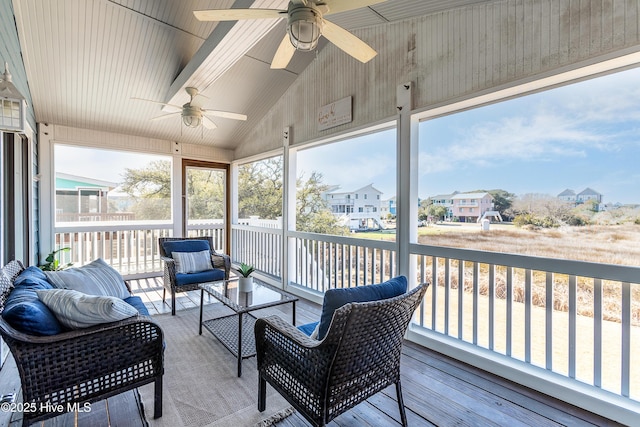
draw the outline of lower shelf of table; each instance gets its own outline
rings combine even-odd
[[[238,357],[238,332],[239,322],[237,313],[203,321],[201,325],[218,339],[234,356]],[[256,351],[255,345],[254,328],[256,318],[246,313],[242,317],[242,358],[248,358],[256,355]]]

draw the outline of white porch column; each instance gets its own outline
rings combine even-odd
[[[295,243],[289,240],[289,230],[296,231],[296,177],[297,151],[290,148],[292,137],[290,127],[285,127],[283,131],[283,211],[282,223],[283,243],[283,248],[281,272],[283,283],[283,287],[286,289],[295,273],[295,263],[293,259],[295,252]]]
[[[171,191],[172,195],[172,199],[171,203],[172,209],[173,235],[175,237],[186,237],[187,233],[187,228],[185,220],[183,216],[183,205],[185,201],[184,196],[182,193],[182,167],[181,144],[177,142],[174,142],[173,147],[172,170],[172,187]]]
[[[415,280],[417,268],[414,262],[411,262],[410,251],[410,244],[417,242],[418,190],[418,140],[417,136],[418,124],[417,119],[412,120],[411,116],[412,102],[412,82],[402,84],[397,87],[397,107],[399,115],[397,133],[397,171],[396,212],[397,270],[398,275],[406,275],[411,285]]]

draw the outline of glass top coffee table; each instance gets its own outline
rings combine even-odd
[[[242,373],[242,360],[256,355],[254,328],[256,318],[251,313],[252,311],[289,303],[292,303],[292,321],[295,326],[297,297],[276,288],[254,278],[253,292],[239,292],[238,287],[238,278],[227,280],[205,283],[199,285],[201,292],[199,327],[199,334],[201,335],[203,326],[217,338],[237,359],[238,378]],[[235,312],[232,314],[211,319],[203,320],[204,292],[218,300]]]

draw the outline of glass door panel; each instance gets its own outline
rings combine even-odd
[[[184,179],[184,188],[183,197],[184,203],[185,235],[190,237],[201,236],[213,236],[216,251],[226,252],[226,235],[228,203],[227,187],[228,177],[228,166],[202,162],[185,161],[183,165]]]

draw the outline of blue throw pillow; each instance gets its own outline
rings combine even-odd
[[[144,303],[140,297],[138,296],[131,296],[123,300],[130,305],[137,309],[138,313],[141,315],[149,316],[150,314]]]
[[[325,292],[318,334],[318,340],[322,340],[325,336],[329,327],[335,310],[348,303],[355,302],[366,302],[392,298],[405,293],[407,289],[407,279],[403,276],[398,276],[387,281],[381,284],[362,286],[353,288],[331,289]]]
[[[39,268],[32,266],[23,271],[15,280],[15,287],[7,299],[2,316],[9,324],[17,330],[32,335],[46,336],[53,335],[63,332],[64,329],[55,316],[44,303],[40,301],[35,290],[50,289],[54,288],[46,281],[46,276]]]
[[[167,241],[163,242],[163,247],[165,252],[167,256],[171,256],[172,252],[198,252],[211,249],[208,240],[201,240],[193,239],[191,240],[183,240]]]

